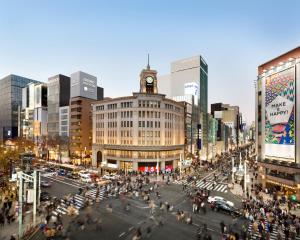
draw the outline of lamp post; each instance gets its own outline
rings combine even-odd
[[[244,161],[244,188],[245,198],[247,195],[246,190],[247,186],[246,181],[247,183],[247,176],[246,167],[247,163],[246,165],[246,158]]]
[[[232,156],[232,183],[234,183],[234,175],[235,171],[234,162],[234,156]]]
[[[18,219],[19,223],[19,239],[21,239],[23,235],[23,204],[24,194],[26,191],[24,184],[26,182],[33,182],[33,221],[34,227],[36,224],[36,210],[40,203],[39,199],[40,197],[40,175],[38,171],[34,170],[33,175],[33,176],[26,174],[22,172],[18,172],[18,176],[19,194],[18,213],[19,213]]]
[[[181,180],[182,172],[182,155],[180,152],[180,160],[179,164],[180,172],[180,178]]]
[[[157,176],[157,180],[158,182],[159,171],[158,167],[159,169],[159,159],[157,157],[157,164],[156,168]]]

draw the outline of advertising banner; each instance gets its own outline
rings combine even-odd
[[[202,133],[201,124],[198,124],[197,127],[197,131],[198,129],[197,134],[197,146],[198,150],[201,150],[202,146],[202,140],[201,142],[202,138]]]
[[[282,158],[294,160],[295,154],[295,137],[294,133],[295,125],[295,80],[295,71],[293,67],[277,73],[267,77],[265,80],[265,156]]]
[[[138,166],[138,171],[141,172],[146,172],[153,173],[157,172],[157,167],[155,166],[140,166],[139,168]],[[158,170],[159,171],[160,171],[159,167]]]

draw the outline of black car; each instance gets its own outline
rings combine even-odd
[[[79,178],[78,175],[70,172],[66,174],[66,177],[72,179],[78,179]]]
[[[232,207],[225,203],[223,202],[217,201],[213,204],[215,204],[214,209],[217,211],[223,212],[232,216],[236,217],[240,216],[240,214],[238,210],[236,208]]]
[[[41,181],[41,187],[47,188],[51,187],[51,183],[48,181]]]
[[[41,192],[40,199],[40,201],[49,201],[51,198],[49,193],[47,192]]]

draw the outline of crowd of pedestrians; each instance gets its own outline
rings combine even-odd
[[[0,228],[7,224],[10,224],[15,221],[18,215],[17,208],[18,205],[16,199],[16,194],[8,190],[6,191],[2,191],[2,194],[0,194]]]

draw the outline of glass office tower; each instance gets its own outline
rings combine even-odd
[[[57,75],[49,78],[48,81],[48,136],[53,137],[59,136],[59,109],[60,107],[69,106],[70,94],[70,77],[65,76],[60,74]]]
[[[0,140],[3,141],[16,137],[19,135],[20,112],[22,104],[22,88],[26,86],[31,82],[36,83],[40,83],[39,81],[11,74],[7,76],[0,80],[0,136]]]

